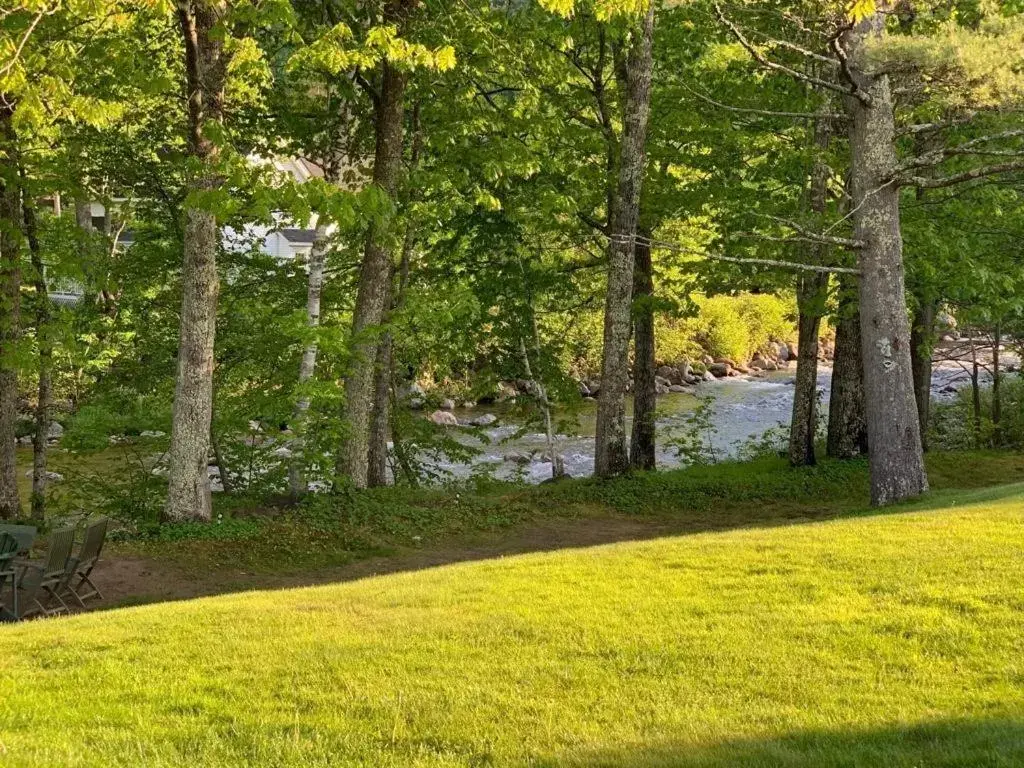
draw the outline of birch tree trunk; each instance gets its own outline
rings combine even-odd
[[[18,376],[14,352],[20,333],[21,240],[20,231],[20,193],[17,168],[14,161],[17,156],[16,137],[13,125],[14,108],[7,99],[0,99],[0,215],[0,519],[18,518],[21,512],[17,480],[16,453],[16,428],[18,409]]]
[[[609,261],[604,324],[601,386],[598,398],[595,443],[595,475],[605,477],[623,473],[630,467],[625,426],[625,398],[628,382],[628,365],[635,244],[641,192],[646,161],[645,147],[650,105],[653,51],[654,4],[651,3],[639,29],[634,30],[627,63],[623,138],[621,144],[618,182],[609,235],[608,257]]]
[[[633,326],[634,330],[634,355],[633,418],[630,447],[630,467],[639,470],[654,470],[656,466],[656,444],[655,319],[652,303],[654,289],[653,280],[653,269],[650,246],[645,242],[637,242],[635,249]],[[650,232],[641,229],[640,234],[649,238]]]
[[[327,252],[329,245],[329,236],[326,224],[319,223],[317,227],[307,266],[307,326],[314,330],[320,326],[321,300]],[[291,426],[296,435],[291,447],[293,453],[289,466],[289,486],[292,499],[296,500],[308,491],[304,457],[306,424],[310,401],[308,394],[301,394],[295,405]],[[299,370],[298,383],[300,388],[307,384],[314,376],[318,350],[318,345],[315,336],[305,347]]]
[[[851,277],[841,277],[840,282],[840,293],[838,319],[836,323],[836,340],[829,408],[827,444],[827,454],[830,458],[847,459],[866,454],[868,449],[864,397],[860,323],[857,299],[857,285]]]
[[[869,41],[884,34],[884,14],[876,13],[843,36],[849,58],[850,77],[865,99],[852,95],[846,98],[850,119],[851,167],[855,237],[864,244],[858,256],[861,275],[860,306],[865,399],[868,429],[872,504],[881,506],[918,495],[928,490],[914,390],[910,353],[910,326],[906,305],[898,188],[892,181],[897,165],[893,103],[888,75],[871,74],[865,48]]]
[[[47,486],[47,444],[51,420],[51,383],[53,350],[50,325],[50,302],[39,240],[36,213],[31,201],[23,199],[23,214],[26,237],[30,252],[35,292],[34,308],[38,357],[37,371],[38,375],[37,402],[34,415],[32,487],[31,496],[31,518],[41,523],[45,518],[45,498]]]
[[[345,414],[348,430],[337,457],[337,475],[348,478],[355,488],[366,488],[369,483],[370,449],[373,415],[377,391],[378,354],[382,336],[382,328],[390,302],[393,265],[390,233],[375,224],[368,234],[361,270],[352,330],[352,356],[345,382]],[[394,200],[400,174],[403,144],[404,99],[407,75],[393,63],[384,61],[380,91],[375,100],[375,155],[373,182]],[[400,2],[389,4],[392,16],[403,13],[404,5]]]
[[[177,369],[169,460],[169,491],[162,519],[168,521],[209,520],[212,514],[208,462],[212,408],[214,353],[218,283],[216,257],[219,244],[219,230],[215,213],[204,208],[188,207],[185,211],[183,244],[182,295]],[[227,59],[223,49],[223,37],[215,30],[227,7],[223,0],[179,0],[178,15],[184,43],[188,104],[189,153],[203,165],[201,175],[191,182],[193,190],[199,192],[215,189],[221,184],[216,168],[220,149],[204,130],[207,125],[222,122]]]

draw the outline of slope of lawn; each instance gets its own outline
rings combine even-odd
[[[856,514],[839,520],[708,533],[471,563],[323,587],[238,594],[0,627],[0,764],[7,766],[818,766],[1024,766],[1024,484],[994,490],[943,492],[927,502],[883,514]]]

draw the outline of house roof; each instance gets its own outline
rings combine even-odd
[[[282,235],[287,239],[289,243],[296,245],[312,245],[315,239],[315,230],[311,229],[305,229],[285,228],[280,230]]]

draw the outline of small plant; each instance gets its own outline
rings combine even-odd
[[[715,398],[709,395],[697,396],[697,406],[683,418],[680,433],[666,441],[666,447],[674,449],[677,457],[692,465],[715,464],[721,459],[714,446],[714,438],[718,431],[713,422]]]

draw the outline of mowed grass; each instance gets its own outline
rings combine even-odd
[[[927,502],[882,514],[860,514],[837,520],[709,533],[472,563],[316,588],[241,594],[98,613],[0,628],[0,764],[14,766],[966,766],[1024,766],[1024,484],[994,490],[943,492]]]

